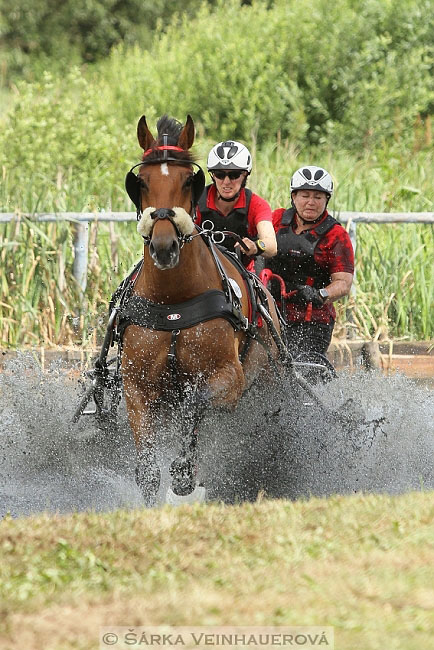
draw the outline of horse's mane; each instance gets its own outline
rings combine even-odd
[[[183,128],[183,124],[174,118],[169,117],[166,113],[157,121],[157,138],[155,142],[152,146],[152,150],[146,157],[147,160],[158,159],[162,158],[162,152],[157,149],[158,146],[163,145],[164,141],[163,135],[167,135],[167,145],[177,146],[180,134]],[[186,161],[194,161],[195,159],[194,155],[189,150],[177,151],[171,150],[167,152],[170,157]]]

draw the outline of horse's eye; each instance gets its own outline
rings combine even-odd
[[[148,186],[144,179],[139,177],[139,181],[141,189],[146,190],[144,191],[148,190]]]
[[[184,184],[184,188],[187,189],[191,187],[193,180],[193,176],[189,176],[186,180]]]

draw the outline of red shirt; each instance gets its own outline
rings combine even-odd
[[[348,233],[343,226],[339,224],[335,224],[320,240],[316,246],[314,252],[314,260],[320,266],[326,269],[329,274],[341,272],[354,274],[354,253],[350,237]],[[336,312],[332,303],[326,303],[323,307],[312,309],[311,321],[329,323],[331,319],[335,320],[336,316]],[[287,311],[288,319],[292,321],[299,322],[304,321],[306,316],[306,307],[287,302]],[[283,207],[272,212],[273,224],[276,233],[280,230],[282,216],[285,211]],[[328,213],[324,213],[324,220]]]
[[[249,236],[253,237],[257,236],[257,224],[261,221],[267,221],[272,223],[272,215],[271,208],[267,201],[255,193],[252,193],[247,217],[248,219],[248,232]],[[223,216],[216,206],[216,189],[215,185],[210,185],[207,194],[207,207],[217,212]],[[243,187],[238,198],[232,210],[246,207],[246,195]],[[197,206],[195,223],[201,226],[201,216],[199,208]]]

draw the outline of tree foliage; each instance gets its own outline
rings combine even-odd
[[[106,35],[107,43],[114,42],[116,29],[142,8],[155,28],[148,50],[141,45],[117,44],[106,58],[84,69],[72,66],[63,75],[47,73],[35,82],[18,84],[16,99],[0,131],[0,147],[6,188],[2,194],[5,203],[24,201],[11,177],[52,178],[51,184],[41,183],[41,192],[62,205],[69,195],[67,186],[57,179],[70,176],[74,183],[93,188],[96,197],[108,178],[119,179],[128,159],[136,159],[139,152],[133,134],[140,114],[145,113],[151,122],[166,112],[183,121],[188,113],[192,114],[201,135],[200,142],[234,137],[259,148],[270,142],[286,141],[296,148],[320,147],[351,150],[356,153],[384,149],[398,143],[402,149],[430,144],[428,129],[424,137],[423,120],[433,112],[433,24],[432,0],[365,0],[364,4],[353,0],[312,0],[308,5],[292,0],[240,2],[186,3],[183,15],[173,14],[173,4],[164,0],[125,0],[119,10],[115,0],[90,0],[85,3],[63,3],[59,14],[69,17],[69,29],[64,28],[65,38],[70,38],[81,17],[88,28],[93,16],[101,15],[100,27],[86,31],[91,44]],[[40,24],[36,19],[45,7],[47,22],[43,29],[50,30],[50,15],[55,13],[50,0],[35,0],[35,11],[24,16],[22,0],[10,11],[29,40]],[[423,125],[415,144],[416,122]],[[114,31],[102,27],[107,19]],[[187,9],[195,10],[194,18]]]
[[[96,61],[108,56],[113,46],[121,41],[125,44],[141,43],[144,48],[152,39],[152,34],[158,20],[164,23],[170,20],[173,14],[181,8],[179,4],[169,0],[64,0],[60,2],[56,0],[0,0],[0,51],[7,63],[6,78],[12,82],[17,74],[30,78],[47,65],[51,68],[64,69],[72,61],[77,64]],[[200,3],[196,0],[182,0],[182,12],[192,13]]]
[[[9,111],[0,115],[0,212],[133,210],[123,186],[125,173],[141,154],[135,134],[138,119],[144,112],[153,131],[158,117],[166,112],[183,121],[190,112],[198,130],[199,161],[204,161],[210,144],[227,137],[242,140],[253,150],[255,164],[249,185],[269,200],[273,208],[288,204],[288,183],[291,172],[303,163],[323,164],[337,179],[333,210],[394,211],[425,211],[433,209],[432,146],[430,115],[434,112],[432,0],[333,0],[311,0],[308,4],[294,0],[199,3],[185,1],[182,15],[173,13],[178,4],[160,0],[126,0],[118,11],[115,0],[90,0],[75,7],[65,0],[56,16],[51,0],[34,0],[35,11],[23,12],[24,0],[18,0],[9,10],[16,13],[16,40],[10,43],[19,68],[18,51],[32,63],[26,76],[34,81],[17,80]],[[358,294],[369,298],[362,324],[366,331],[390,316],[397,324],[395,334],[431,336],[432,266],[419,262],[421,254],[428,258],[432,248],[432,228],[412,234],[390,227],[382,238],[367,231],[375,246],[360,239]],[[2,288],[5,298],[0,314],[10,344],[24,341],[20,336],[34,336],[28,323],[42,314],[54,300],[53,315],[71,310],[78,299],[74,288],[65,295],[65,268],[71,266],[72,252],[68,226],[60,225],[55,239],[36,223],[17,230],[12,223],[6,237],[0,234],[0,255],[3,265]],[[102,228],[92,248],[92,274],[88,291],[91,314],[119,279],[139,253],[140,242],[131,230],[122,230],[116,279],[112,277],[114,237]],[[147,28],[139,19],[127,29],[128,10],[149,6]],[[62,342],[63,321],[55,322],[50,340]],[[143,28],[151,35],[132,44]],[[84,66],[72,64],[98,57],[103,57]],[[61,31],[56,31],[61,16],[68,16]],[[85,29],[76,27],[83,12]],[[389,312],[383,311],[386,287]],[[111,7],[113,15],[100,9]],[[5,20],[1,28],[4,44]]]

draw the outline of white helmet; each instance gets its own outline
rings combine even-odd
[[[291,192],[304,189],[314,190],[324,192],[330,197],[333,195],[333,181],[329,173],[323,168],[311,165],[299,168],[292,176],[290,186]]]
[[[217,144],[212,148],[208,155],[207,168],[209,171],[222,169],[227,170],[244,170],[250,173],[252,168],[252,158],[250,152],[242,143],[235,141],[225,141]]]

